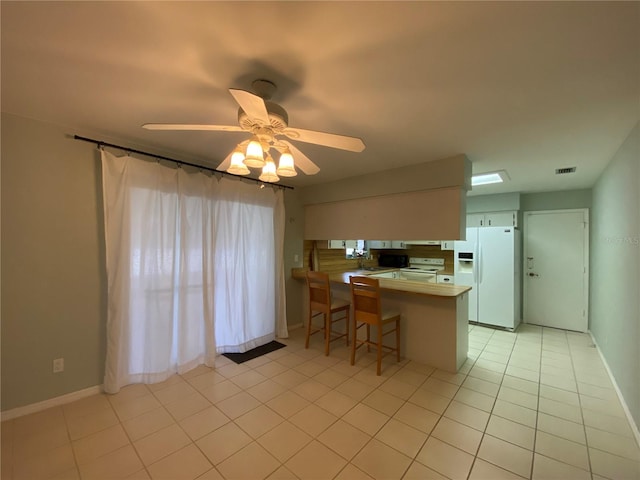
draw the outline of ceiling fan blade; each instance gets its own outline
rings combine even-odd
[[[216,170],[221,171],[226,171],[229,167],[231,162],[231,158],[233,153],[232,151],[216,168]]]
[[[238,126],[217,125],[195,124],[160,124],[148,123],[141,126],[148,130],[195,130],[222,131],[241,132],[245,132],[245,130]]]
[[[317,174],[320,170],[320,168],[298,149],[293,145],[289,142],[285,141],[280,141],[284,144],[289,148],[294,159],[295,165],[300,168],[301,171],[307,175],[313,175]]]
[[[295,128],[287,128],[282,133],[291,139],[330,147],[345,150],[356,152],[360,152],[364,150],[365,146],[364,142],[359,138],[314,131]]]
[[[270,125],[270,122],[264,100],[260,97],[250,92],[238,89],[229,89],[230,92],[242,109],[248,116],[264,125]]]

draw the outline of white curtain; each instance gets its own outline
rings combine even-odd
[[[282,192],[230,180],[218,180],[201,173],[189,174],[182,169],[170,168],[128,156],[117,157],[103,150],[102,162],[108,292],[107,353],[104,389],[111,394],[130,383],[156,383],[175,373],[182,373],[202,363],[212,366],[216,353],[245,351],[280,336],[287,337],[284,291],[283,243],[284,237],[284,206]]]

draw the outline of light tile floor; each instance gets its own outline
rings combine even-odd
[[[515,334],[471,325],[469,359],[457,375],[408,361],[397,364],[388,356],[381,378],[375,375],[374,355],[360,354],[355,366],[349,365],[345,344],[334,345],[330,357],[324,357],[321,339],[312,339],[312,348],[304,350],[303,329],[293,330],[285,348],[238,366],[221,356],[214,370],[203,366],[155,385],[130,385],[116,395],[99,395],[2,423],[2,480],[130,478],[134,479],[371,479],[640,479],[640,452],[601,360],[588,335],[524,325]]]

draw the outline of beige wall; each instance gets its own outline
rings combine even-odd
[[[286,288],[287,324],[291,326],[297,326],[303,322],[302,314],[303,310],[303,283],[291,277],[291,269],[302,267],[304,260],[304,244],[303,240],[304,222],[304,209],[298,195],[297,190],[285,190],[284,196],[286,215],[286,221],[284,253],[285,282]]]
[[[639,298],[640,276],[640,128],[637,124],[633,130],[596,183],[593,189],[591,224],[592,228],[591,241],[590,329],[614,376],[637,426],[640,426],[640,303]]]
[[[516,211],[520,210],[520,193],[507,193],[503,194],[477,195],[469,195],[467,199],[467,214],[503,211]]]
[[[94,145],[73,140],[59,127],[2,113],[2,157],[1,202],[2,208],[1,309],[2,411],[26,405],[102,383],[105,345],[106,294],[101,193],[97,150]],[[65,372],[52,374],[52,359],[61,357],[65,359]]]
[[[523,211],[549,210],[566,209],[590,208],[592,203],[592,189],[579,189],[577,190],[530,193],[521,195],[521,207]]]

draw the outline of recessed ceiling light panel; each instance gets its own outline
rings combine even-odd
[[[472,186],[477,186],[498,183],[502,183],[509,178],[505,171],[498,171],[496,172],[490,172],[481,174],[473,175],[472,178]]]

